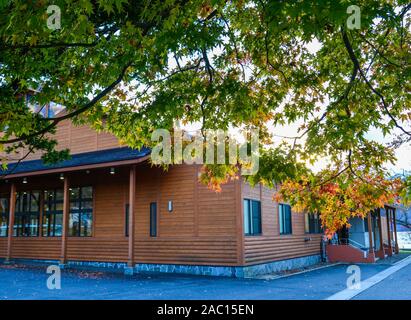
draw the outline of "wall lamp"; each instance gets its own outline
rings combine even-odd
[[[115,174],[115,168],[113,167],[111,168],[110,169],[110,174],[113,175]]]
[[[26,177],[24,177],[22,182],[23,184],[27,184],[28,182]]]
[[[61,179],[59,180],[64,180],[64,175],[65,174],[61,173],[59,178]]]

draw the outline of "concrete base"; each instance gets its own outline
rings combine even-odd
[[[124,270],[124,275],[131,276],[134,274],[134,268],[132,267],[125,267]]]
[[[122,262],[106,262],[86,261],[68,261],[67,264],[72,267],[82,267],[86,268],[103,269],[108,269],[116,271],[121,270],[122,270],[127,267],[127,264]]]
[[[16,263],[12,260],[9,260],[5,259],[3,260],[3,264],[8,265]]]

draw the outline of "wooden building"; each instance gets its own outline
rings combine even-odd
[[[174,165],[167,171],[151,166],[148,162],[150,151],[145,149],[138,151],[120,145],[116,138],[106,133],[98,133],[85,126],[74,126],[68,119],[59,124],[55,136],[59,142],[59,148],[70,148],[72,159],[50,166],[44,165],[40,159],[41,154],[33,154],[17,165],[10,163],[7,171],[0,172],[0,258],[5,261],[30,259],[51,261],[70,266],[89,266],[123,268],[127,273],[149,271],[171,272],[244,277],[303,266],[320,261],[320,245],[321,233],[317,216],[292,213],[290,206],[272,201],[273,191],[261,186],[252,188],[240,179],[225,185],[219,194],[198,183],[199,165]]]

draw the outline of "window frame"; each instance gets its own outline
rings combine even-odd
[[[317,213],[312,213],[306,212],[304,216],[305,220],[304,231],[305,229],[305,234],[322,234],[323,232],[322,226],[321,223],[320,215],[317,211]],[[315,219],[311,219],[309,218],[313,216],[314,216],[318,217]],[[313,231],[311,227],[315,227]],[[307,222],[308,224],[308,232],[307,229]],[[312,224],[315,223],[316,221],[316,224]]]
[[[124,208],[125,212],[124,210],[125,216],[125,228],[124,233],[125,231],[125,237],[129,237],[129,207],[130,207],[129,203],[126,203]]]
[[[158,236],[158,217],[157,212],[158,214],[158,209],[157,202],[151,202],[149,206],[149,215],[150,213],[149,222],[149,231],[150,237],[152,237],[154,238]],[[154,211],[153,209],[154,207]]]
[[[49,189],[43,191],[43,204],[42,219],[41,236],[49,238],[52,237],[62,237],[63,218],[63,214],[64,208],[60,210],[55,209],[59,203],[64,207],[64,190],[57,188],[55,189]],[[56,218],[59,214],[61,217],[61,234],[56,234]],[[49,220],[52,215],[53,219],[53,229],[51,233],[49,221],[45,227],[45,220],[48,216]],[[62,198],[58,200],[56,194],[61,191]],[[52,192],[53,196],[51,201],[48,195]],[[50,204],[52,204],[53,209],[50,209]],[[44,228],[48,228],[46,234]],[[46,210],[46,204],[49,209],[50,210]]]
[[[0,200],[5,200],[6,202],[5,212],[0,213],[0,216],[1,222],[5,221],[6,223],[5,233],[3,236],[0,231],[0,239],[1,238],[3,238],[8,237],[9,227],[9,219],[10,201],[10,197],[8,196],[0,196]],[[0,225],[0,229],[1,231],[1,223]]]
[[[290,205],[288,204],[283,203],[279,203],[278,206],[278,218],[279,234],[282,236],[288,236],[293,234],[292,217],[292,209]],[[283,210],[280,209],[282,208],[286,208],[284,207],[289,208],[289,219],[288,218],[287,220],[284,214],[282,214]],[[288,229],[285,224],[283,224],[289,220],[289,230]],[[283,230],[283,231],[280,230],[284,229]]]
[[[41,227],[40,223],[41,203],[40,199],[42,191],[40,190],[24,190],[17,192],[14,218],[13,233],[13,237],[20,237],[24,238],[39,237]],[[31,225],[30,223],[33,217],[37,219],[36,234],[31,234]],[[32,198],[35,193],[39,194],[36,200],[37,204],[37,211],[32,211]],[[26,194],[29,199],[21,204],[21,200]],[[26,222],[27,218],[29,222],[29,226],[27,230],[25,226],[28,223]],[[26,234],[23,233],[28,230],[30,232]],[[22,223],[19,225],[19,221]]]
[[[94,219],[95,197],[95,188],[91,185],[84,185],[82,186],[74,186],[70,187],[69,194],[69,203],[68,232],[68,236],[71,237],[85,238],[89,238],[94,236]],[[82,216],[86,214],[91,214],[91,229],[89,235],[82,235]],[[70,220],[73,215],[78,215],[78,223],[79,221],[78,229],[76,234],[71,234]],[[86,188],[91,188],[91,198],[82,198],[82,191]],[[85,209],[81,207],[84,202],[91,202],[91,209],[89,208]],[[79,189],[78,197],[74,198],[72,197],[73,189]],[[78,209],[72,209],[72,204],[78,202]]]
[[[243,230],[244,236],[260,236],[263,234],[262,229],[262,218],[261,201],[247,198],[243,198]],[[258,204],[258,228],[257,233],[254,229],[254,221],[255,219],[253,207],[254,202]],[[246,227],[245,223],[246,219],[245,220],[247,214],[248,228],[249,232],[246,231]],[[247,208],[248,208],[247,213],[245,211],[246,207],[245,203],[248,203]]]

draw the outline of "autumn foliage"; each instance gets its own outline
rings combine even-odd
[[[389,180],[380,175],[373,175],[369,174],[361,177],[354,177],[349,173],[339,176],[337,180],[323,183],[303,177],[298,181],[294,181],[290,179],[286,180],[281,186],[279,191],[274,198],[278,201],[288,200],[295,210],[299,212],[319,212],[325,234],[330,237],[338,230],[344,226],[350,227],[349,220],[352,217],[357,217],[364,218],[373,210],[377,208],[382,208],[386,204],[399,202],[398,197],[403,185],[400,179]]]

